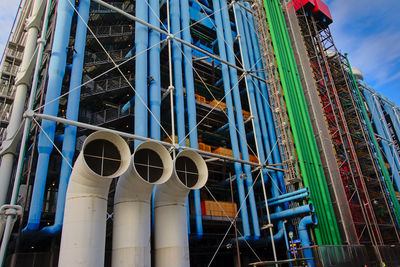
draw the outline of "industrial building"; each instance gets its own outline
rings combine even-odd
[[[252,1],[193,0],[22,0],[1,61],[0,72],[0,152],[0,262],[6,267],[99,266],[376,266],[400,266],[400,108],[366,83],[361,71],[351,66],[346,54],[340,54],[328,25],[335,21],[323,0],[274,0]]]

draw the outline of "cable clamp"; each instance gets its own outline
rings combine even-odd
[[[28,111],[27,109],[23,116],[24,118],[28,118],[32,119],[34,115],[34,111],[32,109],[28,109]]]
[[[260,229],[261,230],[266,230],[272,228],[273,228],[273,224],[265,224],[267,225],[263,225]]]
[[[45,45],[46,43],[46,39],[44,38],[38,38],[37,40],[37,44],[40,44]]]
[[[6,218],[10,216],[14,217],[12,219],[14,223],[16,221],[18,217],[22,217],[23,213],[23,208],[19,205],[4,205],[0,207],[0,217],[3,217],[3,216]],[[3,219],[5,218],[1,218]]]

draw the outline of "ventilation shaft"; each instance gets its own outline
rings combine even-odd
[[[173,169],[173,163],[170,155],[166,148],[159,143],[151,142],[144,142],[139,145],[132,156],[130,165],[128,171],[119,178],[114,199],[113,241],[112,262],[112,267],[138,266],[151,267],[150,249],[151,225],[150,221],[151,201],[151,195],[153,190],[153,186],[165,183],[171,177]]]
[[[189,254],[186,199],[191,189],[201,189],[206,183],[208,178],[208,171],[206,163],[198,153],[192,150],[184,150],[177,155],[174,161],[174,170],[171,178],[165,183],[156,187],[154,202],[154,233],[155,231],[154,242],[155,266],[158,267],[190,267]]]
[[[126,142],[119,136],[108,132],[100,131],[89,135],[83,145],[82,150],[75,162],[71,175],[67,191],[59,260],[59,267],[65,267],[78,266],[93,267],[104,266],[105,243],[107,208],[107,202],[109,189],[112,179],[121,175],[128,169],[130,161],[130,151]]]

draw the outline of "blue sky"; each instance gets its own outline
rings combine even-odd
[[[398,12],[400,8],[400,1],[396,0],[324,0],[329,6],[334,21],[330,26],[335,43],[338,49],[342,52],[348,52],[351,65],[362,70],[366,82],[400,106],[400,16]]]
[[[7,41],[8,36],[16,13],[20,2],[20,0],[0,0],[0,55],[2,55],[4,50],[5,45]]]
[[[398,12],[400,9],[400,1],[391,0],[324,0],[329,5],[334,21],[330,27],[337,47],[342,52],[348,52],[352,65],[363,71],[366,82],[395,102],[398,106],[400,103],[400,16]],[[12,22],[19,4],[20,0],[0,0],[0,50],[2,54]]]

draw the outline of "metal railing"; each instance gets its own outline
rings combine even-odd
[[[128,34],[134,34],[134,26],[132,25],[110,25],[108,26],[103,26],[93,27],[92,30],[95,36],[99,38],[104,37],[113,37],[120,36]],[[88,34],[88,38],[92,38],[94,37],[91,32],[89,33]]]
[[[105,52],[101,52],[95,53],[86,52],[85,55],[85,66],[90,66],[95,65],[108,63],[112,63],[112,61],[109,57]],[[124,49],[120,50],[108,51],[108,53],[114,61],[119,61],[125,59],[125,57],[131,49]]]
[[[128,2],[109,2],[107,3],[115,7],[123,10],[127,12],[134,11],[134,5]],[[92,13],[100,13],[104,14],[109,13],[116,13],[116,12],[97,3],[92,3],[92,5],[90,11]]]
[[[121,112],[123,106],[121,105],[122,106],[114,107],[93,113],[90,117],[85,117],[81,118],[82,122],[94,125],[102,125],[109,122],[131,115],[132,113],[130,108],[124,113]]]
[[[366,247],[362,245],[323,245],[319,246],[311,246],[314,258],[314,262],[316,267],[330,266],[345,267],[357,267],[372,266],[368,254]],[[301,248],[297,250],[300,252],[305,248]]]
[[[106,93],[117,90],[130,87],[129,83],[126,81],[124,77],[120,76],[118,77],[103,80],[95,81],[88,84],[82,89],[81,97],[86,97],[101,94]],[[127,75],[126,77],[132,86],[134,85],[134,75]]]

